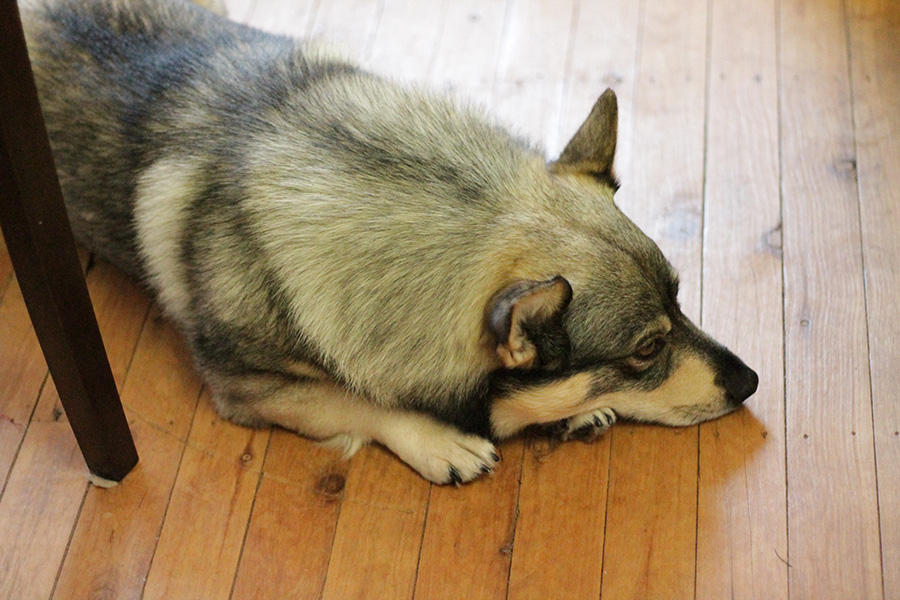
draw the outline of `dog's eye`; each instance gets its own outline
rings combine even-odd
[[[665,344],[665,338],[661,337],[655,337],[644,342],[636,348],[635,355],[636,357],[642,360],[648,360],[653,358],[661,351]]]

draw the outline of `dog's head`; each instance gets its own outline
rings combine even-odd
[[[612,167],[616,143],[617,111],[615,94],[608,90],[597,102],[591,114],[566,147],[559,159],[548,166],[550,186],[543,192],[550,209],[526,235],[535,251],[530,268],[494,297],[489,308],[489,327],[497,344],[496,352],[504,368],[497,372],[491,426],[500,438],[531,424],[550,423],[601,408],[611,408],[621,417],[670,425],[689,425],[717,417],[738,408],[757,389],[758,377],[738,357],[697,328],[681,311],[677,298],[679,278],[656,244],[617,208],[611,199],[618,186]]]

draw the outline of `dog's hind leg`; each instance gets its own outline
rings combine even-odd
[[[494,445],[483,437],[467,434],[426,414],[406,410],[384,407],[351,392],[331,381],[293,381],[276,385],[271,380],[254,383],[251,375],[228,385],[231,393],[216,393],[217,408],[224,416],[241,423],[252,425],[275,424],[341,449],[349,455],[371,440],[381,443],[428,480],[441,484],[467,482],[492,471],[499,459]]]

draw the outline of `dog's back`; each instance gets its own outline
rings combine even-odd
[[[173,141],[165,125],[186,86],[201,72],[211,89],[226,87],[210,64],[239,54],[243,45],[266,48],[273,53],[291,53],[292,41],[264,34],[220,18],[189,3],[173,3],[144,0],[101,2],[86,0],[37,0],[23,4],[22,14],[32,62],[59,175],[76,235],[89,247],[137,276],[145,275],[137,254],[133,217],[133,202],[139,173],[169,150]],[[247,72],[233,74],[253,78],[253,55],[245,56]]]
[[[23,13],[28,40],[49,132],[74,230],[88,247],[147,282],[187,333],[200,362],[237,372],[283,371],[285,360],[311,364],[385,402],[466,397],[496,365],[492,341],[484,336],[484,310],[497,290],[514,280],[514,261],[522,254],[521,233],[509,220],[541,221],[542,186],[550,185],[541,155],[491,123],[481,114],[424,91],[401,87],[288,39],[243,27],[186,2],[78,0],[30,4]]]

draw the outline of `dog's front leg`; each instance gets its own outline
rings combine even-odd
[[[554,435],[564,440],[571,439],[594,440],[608,430],[616,420],[616,413],[599,398],[593,398],[591,391],[591,375],[582,373],[568,378],[537,385],[512,386],[497,398],[492,405],[491,423],[494,434],[499,438],[506,438],[531,425],[545,426]]]
[[[574,439],[589,442],[596,440],[606,432],[617,421],[617,415],[611,408],[603,407],[575,415],[550,424],[547,428],[550,434],[564,441]]]
[[[231,393],[216,393],[220,413],[240,422],[255,424],[269,423],[278,425],[339,448],[348,456],[370,441],[375,440],[389,449],[428,480],[441,484],[467,482],[492,471],[499,460],[496,449],[490,441],[478,436],[466,434],[454,427],[419,412],[385,407],[357,395],[331,381],[300,381],[277,385],[260,386],[258,394],[248,395],[247,378],[239,383],[231,381]]]

